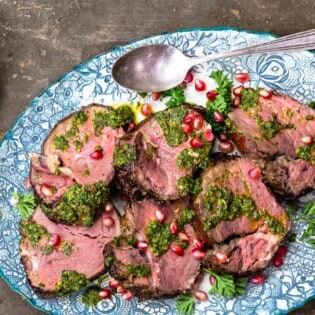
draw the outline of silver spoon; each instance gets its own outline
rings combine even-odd
[[[159,44],[140,47],[129,52],[117,60],[112,69],[112,75],[115,81],[122,86],[140,92],[155,92],[167,90],[181,83],[184,79],[187,73],[194,65],[205,62],[237,56],[287,51],[306,50],[315,49],[315,29],[306,31],[286,36],[267,42],[243,48],[229,52],[198,57],[191,58],[186,56],[179,50],[172,46]]]

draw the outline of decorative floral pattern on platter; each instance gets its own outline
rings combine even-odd
[[[111,77],[111,70],[115,61],[126,52],[138,46],[154,43],[163,43],[176,46],[188,55],[197,56],[225,51],[272,39],[273,35],[252,33],[239,30],[224,28],[226,29],[198,29],[181,31],[140,40],[124,46],[117,47],[78,66],[44,91],[41,95],[35,98],[25,112],[20,115],[10,130],[5,134],[0,147],[0,233],[0,274],[14,290],[23,295],[34,307],[53,315],[80,314],[138,314],[178,314],[175,308],[175,299],[150,300],[141,303],[136,300],[123,301],[118,294],[108,302],[100,303],[97,307],[89,308],[81,302],[82,291],[66,297],[45,300],[37,297],[28,284],[19,256],[19,235],[18,230],[19,216],[10,206],[9,201],[14,190],[25,192],[24,182],[28,175],[29,169],[28,153],[39,152],[44,139],[57,121],[83,106],[93,102],[109,105],[127,101],[134,102],[141,99],[138,94],[117,85]],[[258,286],[247,284],[247,295],[232,299],[211,295],[208,302],[196,302],[196,314],[275,314],[284,313],[301,306],[308,300],[315,297],[315,266],[314,251],[306,244],[298,242],[291,245],[282,268],[268,267],[265,272],[268,277],[265,283]],[[217,69],[222,69],[231,79],[236,72],[245,71],[250,73],[251,80],[250,85],[254,87],[260,86],[279,91],[296,98],[306,104],[315,99],[315,59],[314,54],[306,52],[230,58],[219,62],[212,62],[196,67],[196,72],[208,74]],[[300,235],[304,227],[301,223],[293,225],[293,231]],[[301,198],[298,203],[302,206],[306,199]],[[310,194],[307,198],[313,198]]]

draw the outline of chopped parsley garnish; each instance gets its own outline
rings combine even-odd
[[[133,265],[126,265],[126,276],[132,275],[136,277],[147,277],[151,275],[151,271],[150,268],[140,264],[137,264]]]
[[[200,180],[198,179],[194,179],[192,175],[185,175],[177,180],[176,187],[180,195],[183,196],[188,194],[192,194],[193,195],[197,194],[201,191],[201,187]]]
[[[114,154],[114,165],[117,167],[121,167],[132,162],[136,160],[136,154],[135,147],[130,144],[126,143],[125,144],[119,145],[115,147]]]
[[[207,119],[211,125],[213,130],[216,132],[223,132],[225,129],[225,123],[219,123],[215,121],[213,115],[215,111],[225,116],[232,110],[232,104],[231,93],[232,83],[222,71],[219,70],[214,72],[209,76],[215,80],[218,86],[216,90],[218,94],[214,100],[208,100],[206,104],[206,113]]]
[[[94,306],[96,305],[102,300],[99,294],[100,290],[101,289],[97,286],[94,286],[90,287],[83,293],[82,298],[82,303],[83,303],[88,306]]]
[[[11,205],[15,206],[14,210],[18,210],[20,215],[22,219],[27,219],[32,216],[35,210],[36,204],[34,195],[29,193],[21,194],[19,192],[15,191],[12,193],[12,197],[10,201]]]
[[[180,294],[176,300],[176,310],[181,314],[187,315],[191,315],[194,313],[195,305],[195,298],[185,294]]]
[[[168,96],[171,98],[164,104],[168,107],[174,107],[183,104],[185,101],[184,89],[178,86],[163,92],[162,95],[164,97]]]
[[[220,274],[210,270],[204,269],[204,271],[216,279],[215,280],[214,284],[210,289],[209,293],[221,295],[229,298],[245,294],[246,292],[246,284],[243,280],[239,279],[235,279],[234,276],[227,274]]]
[[[71,270],[64,270],[63,272],[62,270],[62,275],[61,280],[56,289],[56,293],[60,296],[62,296],[67,295],[72,292],[77,291],[88,284],[89,281],[87,279],[85,275]]]

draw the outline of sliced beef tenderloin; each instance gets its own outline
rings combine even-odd
[[[103,254],[105,246],[116,236],[120,233],[119,219],[116,211],[106,212],[104,211],[92,227],[81,227],[56,224],[50,221],[44,214],[38,206],[36,211],[31,219],[27,221],[21,221],[20,228],[21,233],[20,250],[21,258],[24,265],[26,274],[31,285],[37,293],[44,297],[48,297],[70,293],[71,290],[77,290],[82,286],[105,271],[104,259],[106,259]],[[64,286],[61,285],[63,279],[65,281],[71,281]],[[109,216],[111,217],[112,223],[109,227]]]
[[[303,104],[289,97],[274,92],[267,98],[258,95],[258,92],[250,89],[243,89],[241,97],[241,106],[230,113],[229,117],[233,123],[233,132],[232,137],[239,151],[244,155],[255,160],[259,164],[265,164],[264,177],[267,183],[279,194],[287,198],[294,198],[307,191],[314,188],[314,181],[315,147],[313,141],[315,134],[315,111]],[[299,170],[302,177],[306,175],[305,169],[308,170],[307,180],[297,180]]]
[[[270,262],[277,250],[282,240],[282,236],[265,231],[259,230],[254,233],[246,235],[242,237],[231,240],[228,244],[217,244],[213,246],[213,249],[207,251],[203,264],[209,268],[225,273],[246,274],[254,272],[265,268]]]
[[[116,140],[125,134],[122,126],[134,120],[134,116],[130,108],[126,106],[116,110],[97,104],[92,104],[84,107],[79,111],[58,122],[45,141],[42,148],[42,154],[46,156],[57,155],[61,161],[63,167],[70,169],[73,177],[76,182],[83,184],[89,184],[98,181],[103,181],[108,184],[112,179],[114,175],[113,156]]]
[[[204,170],[201,176],[201,183],[202,191],[195,198],[193,202],[193,206],[197,214],[194,219],[194,226],[198,239],[204,240],[206,244],[212,246],[216,249],[225,251],[226,248],[233,250],[235,246],[243,248],[245,255],[248,247],[251,243],[251,234],[263,237],[270,240],[270,244],[264,244],[265,248],[271,248],[275,251],[263,254],[267,257],[254,256],[250,258],[252,262],[263,261],[267,264],[277,248],[278,245],[283,238],[290,227],[290,221],[288,216],[285,211],[277,201],[262,181],[259,169],[251,162],[245,158],[233,157],[213,164],[208,169]],[[256,263],[250,268],[245,267],[238,270],[228,267],[229,258],[230,252],[226,253],[227,259],[223,261],[217,260],[223,270],[226,267],[230,272],[243,273],[246,268],[250,271],[254,271],[256,267]],[[261,255],[259,251],[252,250],[253,255]],[[209,254],[212,258],[212,255],[216,251],[211,249]],[[210,259],[203,262],[206,266]],[[210,267],[215,266],[211,262]],[[245,259],[241,257],[238,259]]]
[[[211,147],[212,135],[210,126],[205,122],[202,116],[198,111],[198,107],[183,105],[175,108],[171,108],[153,115],[140,124],[136,130],[131,134],[120,140],[119,145],[115,152],[115,161],[117,168],[117,182],[119,187],[127,194],[133,194],[138,190],[151,194],[163,200],[174,200],[182,196],[186,195],[193,190],[193,180],[192,175],[198,166],[206,164]]]
[[[74,179],[72,178],[72,174],[71,170],[65,168],[60,166],[60,161],[57,155],[51,155],[48,157],[40,155],[32,155],[30,161],[30,170],[29,179],[31,184],[38,199],[48,205],[52,205],[57,202],[70,186],[74,184]]]
[[[139,201],[133,201],[126,206],[125,211],[125,215],[122,221],[122,236],[117,240],[112,241],[110,245],[110,251],[114,257],[114,261],[110,268],[110,272],[113,277],[120,281],[121,285],[131,291],[140,299],[153,297],[170,296],[190,289],[192,286],[199,272],[200,264],[200,259],[196,258],[193,253],[194,248],[192,244],[195,237],[191,222],[195,212],[188,208],[188,199],[179,200],[162,204],[152,199],[146,198]],[[171,233],[171,224],[176,226],[178,230],[175,235]],[[133,246],[127,244],[131,241],[135,242]],[[174,251],[175,245],[180,247]],[[185,236],[185,240],[180,237]],[[159,217],[161,222],[157,221]]]

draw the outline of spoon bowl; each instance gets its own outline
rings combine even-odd
[[[288,51],[315,49],[315,29],[310,30],[278,38],[270,41],[224,53],[191,58],[186,56],[179,50],[173,46],[158,44],[145,46],[137,48],[129,52],[116,61],[112,70],[112,75],[115,81],[122,86],[140,92],[158,92],[167,90],[174,87],[183,81],[187,73],[194,65],[205,62],[237,56]]]

